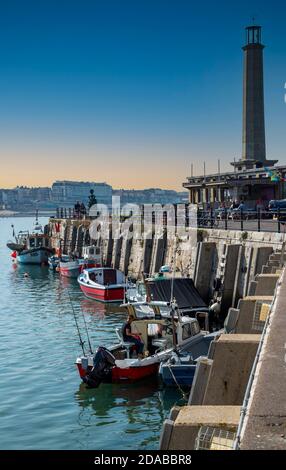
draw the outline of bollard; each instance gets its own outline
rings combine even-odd
[[[261,211],[259,207],[257,209],[257,214],[258,228],[258,232],[262,231],[261,230]]]
[[[225,229],[226,231],[228,227],[227,218],[227,210],[226,206],[224,210],[225,220]]]
[[[212,209],[211,207],[210,212],[210,219],[211,217],[210,224],[211,228],[213,228],[214,224],[213,207]]]
[[[240,218],[241,226],[241,230],[242,232],[244,228],[243,219],[243,209],[240,209]]]

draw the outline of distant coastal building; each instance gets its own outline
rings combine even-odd
[[[243,102],[243,124],[242,147],[242,157],[237,161],[232,161],[233,171],[196,176],[191,175],[183,185],[189,192],[189,202],[198,204],[227,202],[233,200],[246,200],[249,206],[255,206],[258,201],[266,205],[269,200],[285,198],[286,166],[276,166],[277,160],[268,160],[266,156],[264,110],[263,60],[263,52],[264,46],[261,41],[261,27],[253,25],[246,28],[246,43],[244,47]]]
[[[18,194],[16,190],[12,189],[0,189],[0,208],[3,209],[13,209],[17,206],[18,202]]]
[[[47,187],[35,187],[17,186],[16,188],[10,189],[0,189],[0,205],[2,209],[23,210],[30,210],[36,207],[43,205],[49,205],[51,198],[51,188]]]
[[[119,196],[120,198],[121,206],[128,203],[140,205],[147,204],[156,204],[156,203],[164,205],[167,204],[171,204],[188,203],[188,193],[185,191],[181,192],[177,192],[173,190],[166,190],[158,188],[149,188],[151,189],[134,190],[136,189],[129,190],[123,189],[119,189],[113,190],[113,196]]]
[[[87,206],[90,190],[94,190],[94,194],[98,203],[104,204],[111,207],[112,199],[112,187],[106,183],[87,182],[67,181],[57,181],[53,183],[51,190],[51,198],[53,202],[60,206],[73,207],[76,201],[82,202]]]

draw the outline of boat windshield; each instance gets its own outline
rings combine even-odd
[[[37,238],[37,246],[42,247],[43,245],[43,240],[44,242],[43,238]]]
[[[195,322],[189,322],[182,326],[182,339],[185,340],[191,337],[196,335],[196,334],[200,333],[200,329],[199,325],[197,321],[193,321]]]
[[[29,239],[29,244],[30,248],[34,248],[36,246],[35,239],[34,237],[33,237]]]
[[[143,296],[146,295],[146,287],[144,283],[139,283],[138,286],[138,294]]]

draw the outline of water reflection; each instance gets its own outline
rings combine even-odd
[[[144,399],[152,397],[156,391],[157,394],[158,390],[158,383],[156,379],[154,379],[134,384],[101,384],[99,389],[88,389],[84,383],[80,384],[79,390],[75,393],[75,397],[79,405],[83,408],[92,407],[95,414],[99,416],[106,415],[110,409],[119,406],[127,406],[134,407],[142,405]]]
[[[89,389],[83,384],[80,385],[78,390],[75,394],[75,399],[80,408],[78,419],[80,425],[84,427],[88,426],[103,427],[105,428],[115,426],[112,432],[117,433],[117,441],[119,441],[128,435],[137,435],[138,443],[138,447],[134,446],[134,439],[133,442],[133,448],[156,448],[158,445],[159,438],[163,421],[167,416],[171,407],[176,404],[181,405],[185,404],[179,392],[175,389],[162,389],[157,379],[151,378],[143,382],[139,382],[135,384],[101,384],[98,389]]]

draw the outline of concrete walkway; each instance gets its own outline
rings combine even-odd
[[[286,449],[286,268],[282,275],[281,285],[278,287],[276,299],[271,313],[270,322],[266,334],[258,363],[247,409],[247,413],[243,424],[240,449]]]

